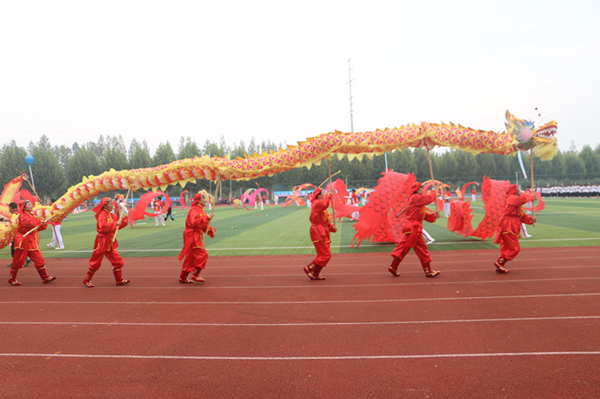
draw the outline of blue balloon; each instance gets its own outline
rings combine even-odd
[[[32,164],[34,161],[34,157],[30,155],[26,157],[25,158],[25,162],[28,164]]]

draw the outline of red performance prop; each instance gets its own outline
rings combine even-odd
[[[23,189],[19,191],[19,195],[22,200],[29,201],[35,206],[36,202],[38,201],[38,197],[33,196],[28,190],[24,189]]]
[[[186,203],[184,198],[184,194],[188,193],[187,189],[186,191],[185,189],[180,195],[180,202],[182,209],[186,209]],[[165,208],[168,209],[168,207]]]
[[[349,195],[346,186],[345,182],[341,179],[337,179],[333,184],[333,189],[332,191],[328,183],[326,191],[332,193],[333,206],[336,212],[335,217],[338,221],[343,217],[351,218],[352,213],[359,211],[361,209],[357,206],[355,206],[346,204],[346,199]]]
[[[532,212],[534,208],[536,212],[536,213],[541,211],[545,208],[545,204],[542,197],[540,193],[536,191],[535,196],[536,202],[538,202],[532,210],[532,207],[528,207],[524,206],[523,208],[527,211]],[[530,203],[529,201],[528,204]]]
[[[153,192],[149,191],[140,198],[133,211],[131,210],[128,218],[130,223],[132,223],[135,221],[144,219],[145,216],[151,217],[155,217],[161,215],[154,213],[149,213],[147,209],[149,205],[156,197],[163,196],[166,198],[166,203],[163,209],[168,209],[171,205],[171,198],[164,193],[160,191]]]
[[[465,184],[462,188],[455,191],[459,199],[455,200],[450,203],[451,211],[447,226],[451,232],[456,232],[458,235],[471,236],[473,232],[472,221],[472,210],[470,201],[465,201],[464,198],[467,187],[473,184],[479,184],[475,182],[470,182]]]
[[[351,246],[359,247],[363,240],[369,239],[373,242],[399,242],[401,238],[403,225],[406,221],[406,217],[402,215],[396,219],[396,215],[400,214],[407,206],[410,195],[408,188],[416,181],[416,177],[412,174],[402,174],[394,172],[383,172],[383,177],[379,179],[378,184],[373,190],[370,196],[369,202],[361,208],[359,221],[354,224],[354,228],[356,232],[353,238]]]
[[[314,190],[317,188],[314,184],[306,183],[301,185],[293,187],[292,194],[293,195],[287,196],[283,206],[284,208],[291,204],[295,204],[300,207],[305,205],[304,201],[301,197],[301,192],[306,189],[310,187]]]
[[[509,183],[508,181],[491,180],[485,175],[482,186],[482,199],[484,203],[485,214],[484,218],[473,233],[472,236],[478,237],[484,240],[493,237],[502,216],[505,199],[505,193]]]
[[[19,192],[24,178],[21,176],[15,178],[10,181],[5,185],[1,194],[0,195],[0,217],[2,217],[10,220],[11,216],[9,211],[8,206],[11,202],[18,202],[20,197]]]

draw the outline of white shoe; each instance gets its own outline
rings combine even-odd
[[[436,240],[434,239],[429,240],[431,241],[427,241],[427,245],[431,244]]]
[[[54,248],[54,245],[50,244],[47,244],[48,247],[53,248]]]
[[[62,250],[66,247],[56,247],[55,250]]]
[[[528,234],[523,237],[527,238],[531,238],[532,236]]]

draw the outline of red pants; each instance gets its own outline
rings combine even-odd
[[[315,259],[314,259],[312,263],[318,266],[325,267],[328,263],[332,256],[330,248],[330,243],[322,241],[313,242],[316,249],[317,255]]]
[[[36,269],[38,269],[45,266],[45,261],[41,254],[41,250],[32,250],[32,251],[21,249],[15,248],[15,252],[13,258],[12,268],[17,270],[23,267],[28,256],[32,261],[33,261]]]
[[[398,244],[396,248],[392,251],[391,256],[398,258],[402,261],[412,247],[413,248],[421,263],[423,265],[431,263],[432,259],[428,250],[428,248],[424,241],[420,232],[419,232],[414,244],[411,245],[411,237],[410,236],[417,233],[404,234],[401,240]]]
[[[505,262],[512,260],[519,254],[520,250],[519,238],[515,235],[509,232],[504,234],[497,233],[499,238],[500,244],[500,253],[499,260],[503,258]]]
[[[191,272],[196,268],[204,269],[206,265],[208,257],[207,251],[203,248],[192,248],[185,256],[182,267],[182,271]]]
[[[119,269],[124,266],[124,262],[122,258],[118,252],[115,248],[114,250],[101,252],[93,252],[91,258],[89,262],[90,267],[89,269],[95,272],[99,269],[104,256],[106,256],[112,264],[114,269]]]

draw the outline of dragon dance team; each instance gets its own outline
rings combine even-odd
[[[439,216],[439,212],[431,212],[426,208],[441,194],[439,186],[424,193],[424,184],[416,182],[409,187],[410,196],[404,212],[406,218],[401,238],[391,255],[393,259],[388,271],[394,276],[401,276],[397,268],[412,248],[420,261],[426,277],[436,277],[441,273],[431,269],[432,259],[422,234],[424,220],[433,224]],[[128,213],[124,203],[117,206],[112,198],[106,196],[94,210],[97,232],[92,255],[89,261],[89,268],[82,283],[87,287],[93,288],[92,278],[101,265],[105,255],[112,265],[116,286],[123,286],[131,281],[122,277],[123,259],[118,252],[117,231],[128,225]],[[197,192],[186,218],[183,236],[183,248],[178,258],[183,261],[179,282],[185,284],[206,281],[199,275],[207,265],[208,254],[204,246],[204,233],[213,238],[217,230],[210,224],[213,214],[207,215],[203,208],[207,205],[207,197]],[[13,244],[14,252],[8,282],[14,286],[22,284],[16,279],[19,271],[30,258],[45,285],[57,278],[47,274],[45,262],[38,245],[38,232],[47,229],[47,222],[40,220],[33,215],[33,204],[26,200],[20,202],[16,208],[11,204],[12,219],[18,218],[19,226]],[[497,273],[508,273],[506,263],[514,259],[520,252],[521,224],[533,224],[537,221],[524,212],[523,205],[534,200],[532,192],[522,193],[516,185],[511,185],[506,188],[503,214],[496,231],[495,243],[500,244],[500,255],[494,264]],[[310,237],[316,251],[316,258],[303,270],[311,280],[325,280],[321,273],[332,257],[330,233],[336,233],[337,229],[328,211],[333,195],[317,188],[309,198],[311,202],[310,223]]]

